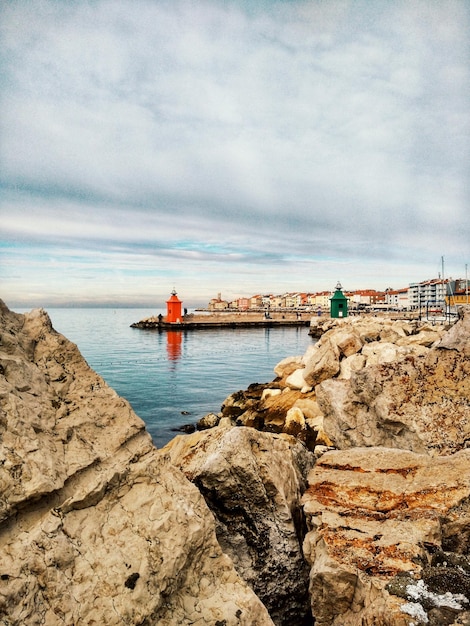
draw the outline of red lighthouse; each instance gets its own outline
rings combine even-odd
[[[175,290],[171,291],[171,296],[167,302],[166,300],[167,308],[166,322],[171,323],[175,322],[180,323],[182,317],[181,313],[182,305],[182,301],[178,298]]]

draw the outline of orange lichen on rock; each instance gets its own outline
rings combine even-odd
[[[385,587],[394,576],[409,573],[410,577],[417,576],[427,566],[430,553],[442,545],[443,537],[462,536],[469,538],[470,518],[467,508],[470,497],[470,449],[463,450],[451,456],[435,458],[406,450],[379,448],[355,448],[326,452],[309,474],[308,487],[303,497],[303,502],[309,531],[304,542],[304,552],[311,565],[312,611],[321,624],[342,625],[356,624],[357,612],[364,606],[368,606],[380,597],[380,606],[389,608],[390,620],[384,623],[395,624],[397,606],[396,600],[389,595]],[[340,615],[336,606],[325,604],[325,596],[339,592],[350,599],[350,606],[342,607]]]

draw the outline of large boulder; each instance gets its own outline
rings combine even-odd
[[[0,470],[2,530],[0,534],[0,613],[3,623],[12,626],[34,625],[149,624],[169,625],[180,624],[273,625],[264,606],[237,573],[217,542],[213,518],[198,490],[153,446],[143,423],[132,410],[86,363],[75,346],[53,330],[44,310],[24,315],[13,314],[0,302]]]
[[[302,553],[302,541],[305,529],[300,500],[305,488],[305,478],[314,461],[313,455],[293,437],[259,432],[247,427],[225,428],[220,426],[215,429],[173,439],[165,448],[171,459],[200,490],[215,517],[218,540],[225,552],[232,558],[238,572],[252,587],[268,609],[276,625],[311,624],[308,594],[308,568]]]
[[[143,451],[151,449],[151,438],[145,431],[144,422],[134,414],[129,404],[115,393],[86,363],[75,345],[53,330],[49,317],[42,309],[23,316],[10,313],[4,304],[0,309],[0,408],[2,437],[1,444],[2,462],[0,466],[0,520],[13,515],[18,507],[24,507],[27,502],[60,489],[74,475],[102,459],[113,456],[125,442],[139,436],[142,442]]]
[[[356,329],[352,326],[343,325],[333,331],[329,335],[330,341],[336,345],[342,356],[347,357],[357,353],[362,349],[364,343]]]
[[[352,371],[349,379],[331,379],[323,382],[315,388],[318,403],[324,416],[324,430],[338,449],[356,446],[381,446],[401,448],[432,455],[446,455],[466,447],[470,436],[470,358],[455,350],[436,349],[428,350],[425,356],[408,355],[404,359],[366,367],[358,371]]]
[[[470,543],[470,450],[464,450],[452,456],[436,458],[403,450],[380,448],[358,448],[349,450],[325,452],[308,476],[309,487],[303,497],[309,531],[304,542],[304,552],[311,565],[310,586],[312,609],[316,626],[408,626],[427,623],[439,626],[470,623],[470,562],[468,558]]]
[[[280,361],[274,368],[274,371],[277,377],[281,379],[284,379],[291,374],[298,368],[302,367],[302,356],[289,356]]]
[[[316,349],[311,351],[310,356],[307,361],[303,373],[303,377],[307,385],[313,387],[321,382],[334,376],[340,371],[340,351],[334,342],[325,337],[315,346]]]
[[[310,392],[312,389],[312,385],[308,385],[306,381],[304,376],[305,372],[305,368],[300,368],[295,370],[286,378],[285,382],[288,387],[292,389],[297,389],[301,390],[308,389]]]

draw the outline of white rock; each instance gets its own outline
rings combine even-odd
[[[276,388],[277,389],[271,388],[273,389],[269,388],[268,389],[264,389],[261,396],[261,402],[262,402],[267,399],[267,398],[276,396],[281,394],[283,390]]]
[[[304,373],[305,369],[301,368],[296,370],[287,377],[285,383],[289,388],[294,389],[301,389],[306,386],[306,382],[304,378]]]

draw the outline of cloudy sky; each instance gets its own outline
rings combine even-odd
[[[339,279],[346,289],[399,287],[438,276],[444,256],[444,275],[465,278],[465,265],[470,262],[470,79],[470,2],[464,0],[39,0],[4,0],[1,7],[0,142],[1,211],[0,296],[11,306],[49,306],[76,303],[162,305],[174,287],[189,309],[206,302],[220,291],[225,298],[262,293],[332,289]]]

